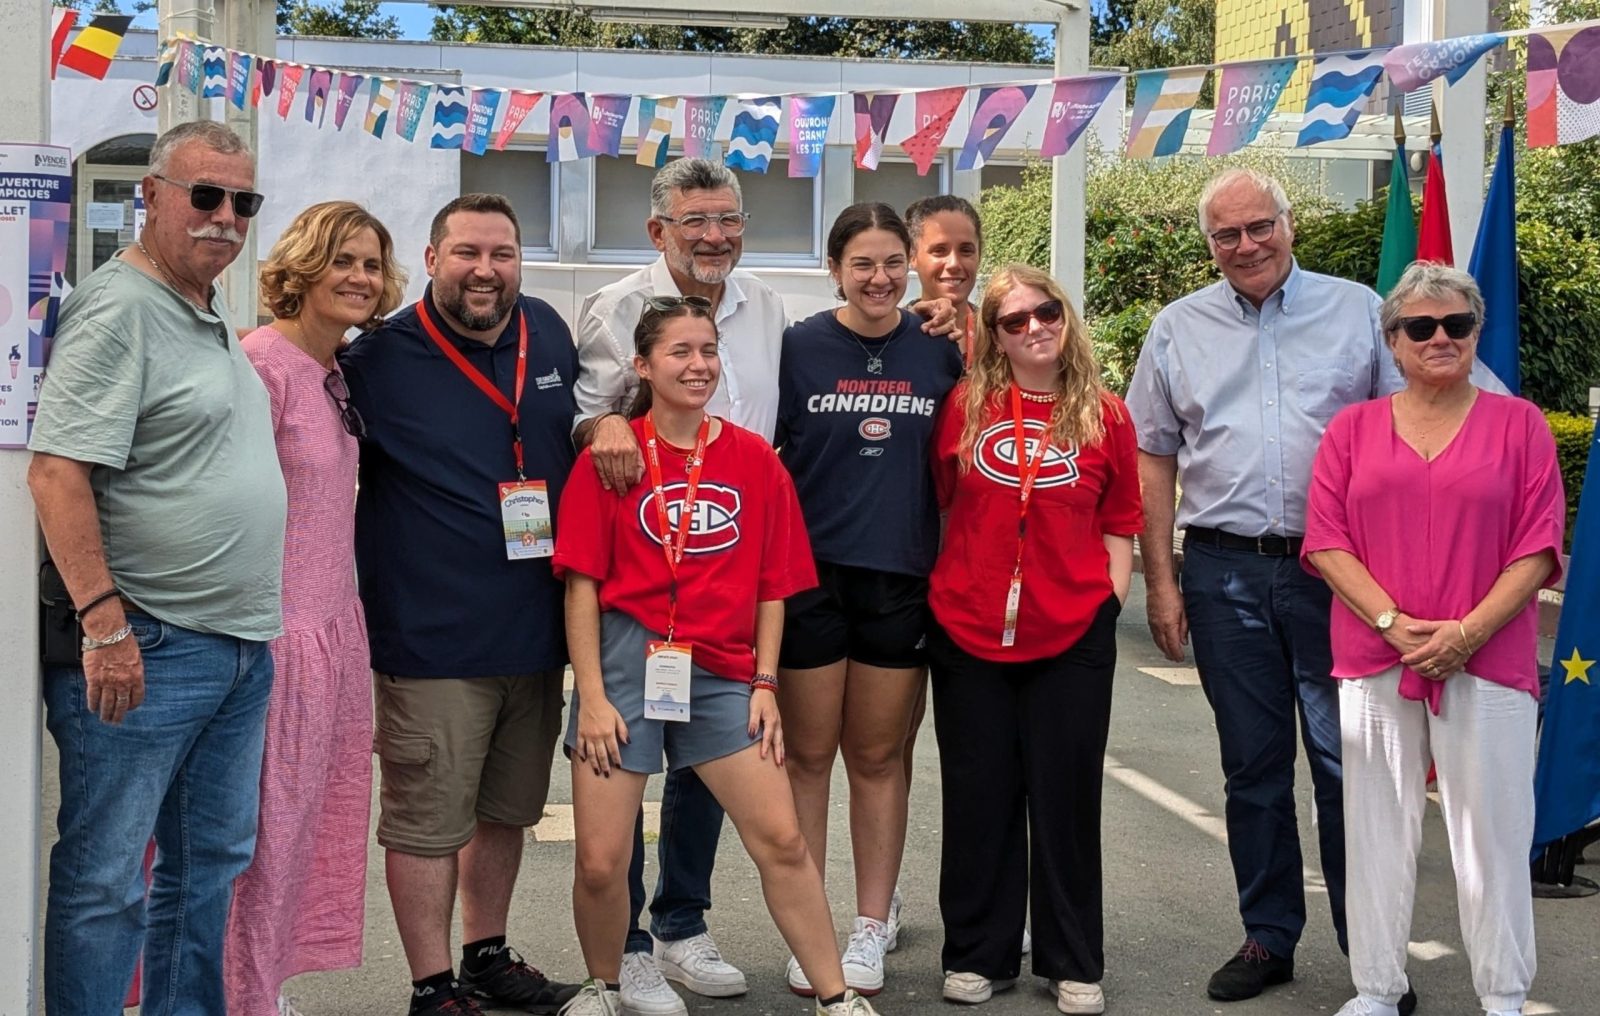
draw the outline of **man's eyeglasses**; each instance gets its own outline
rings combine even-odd
[[[1064,314],[1063,304],[1055,299],[1041,303],[1028,311],[1020,311],[997,318],[994,324],[1009,335],[1015,336],[1023,334],[1027,329],[1031,320],[1037,320],[1041,326],[1050,326],[1060,322]]]
[[[867,282],[874,278],[880,268],[889,280],[898,280],[906,277],[909,265],[908,260],[900,256],[883,262],[874,262],[867,260],[853,260],[846,265],[852,277],[857,282]]]
[[[706,236],[714,222],[724,237],[738,237],[744,232],[750,218],[749,213],[739,212],[730,212],[712,216],[701,214],[693,214],[677,218],[663,215],[655,217],[663,222],[675,225],[681,237],[686,240],[699,240]]]
[[[1272,218],[1259,220],[1250,223],[1242,228],[1224,228],[1211,233],[1210,238],[1221,250],[1233,250],[1238,248],[1244,236],[1248,236],[1255,243],[1266,243],[1274,234],[1280,214]]]
[[[219,208],[224,199],[231,196],[233,213],[240,218],[253,218],[259,211],[265,198],[262,194],[246,190],[233,190],[216,185],[175,180],[159,174],[151,174],[154,178],[170,185],[188,190],[191,206],[198,211],[211,212]]]
[[[347,433],[359,440],[367,437],[364,421],[359,412],[350,402],[350,392],[340,372],[329,371],[324,380],[324,388],[337,407],[340,414],[342,424]]]
[[[1430,316],[1413,316],[1399,318],[1397,325],[1411,341],[1419,343],[1430,341],[1435,335],[1438,327],[1442,326],[1448,339],[1458,341],[1463,340],[1472,335],[1478,323],[1477,315],[1470,312],[1459,312],[1437,318]]]

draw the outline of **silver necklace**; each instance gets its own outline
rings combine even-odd
[[[206,308],[182,292],[175,282],[162,265],[149,251],[141,240],[136,240],[136,246],[161,276],[162,280],[175,292],[193,305],[202,310]]]
[[[892,333],[880,348],[876,354],[870,350],[860,336],[841,321],[840,325],[850,336],[867,357],[866,372],[872,375],[881,375],[884,370],[884,364],[883,355],[889,346],[897,337],[897,333]]]

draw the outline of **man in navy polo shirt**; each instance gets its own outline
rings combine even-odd
[[[553,1014],[578,988],[549,981],[506,945],[507,914],[527,828],[542,816],[561,720],[564,665],[563,589],[549,569],[555,502],[576,457],[570,439],[578,361],[569,330],[549,304],[521,294],[521,243],[514,209],[501,195],[469,193],[447,204],[433,219],[425,262],[431,283],[420,301],[354,342],[341,359],[354,405],[365,421],[356,522],[356,557],[375,673],[376,737],[382,780],[378,841],[386,850],[387,885],[413,980],[410,1016],[476,1016],[484,1005]],[[459,978],[452,964],[449,927],[459,889],[465,940]]]

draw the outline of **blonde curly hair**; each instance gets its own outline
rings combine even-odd
[[[406,274],[395,259],[392,238],[383,223],[357,203],[346,201],[331,201],[304,208],[279,238],[259,272],[262,300],[276,318],[286,320],[298,317],[304,308],[304,295],[328,272],[343,244],[366,228],[374,230],[379,242],[383,284],[371,318],[360,326],[369,331],[402,303]]]

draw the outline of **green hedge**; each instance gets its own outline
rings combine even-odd
[[[1587,467],[1587,461],[1594,435],[1593,424],[1587,414],[1573,414],[1550,410],[1545,415],[1554,436],[1567,500],[1567,548],[1570,553],[1570,542]]]

